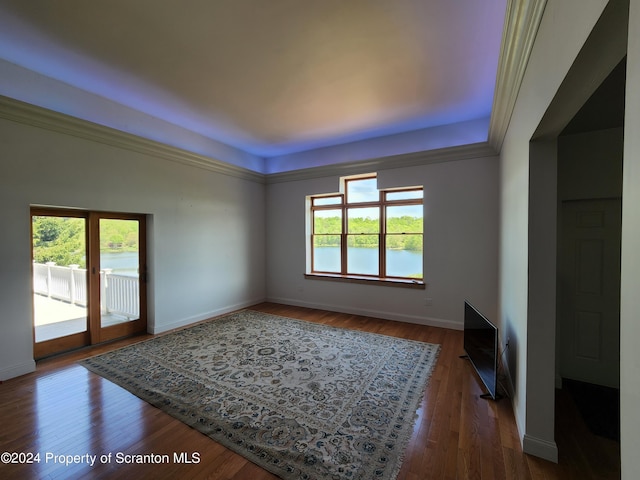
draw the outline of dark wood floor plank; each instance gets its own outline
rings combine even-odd
[[[0,478],[45,478],[115,479],[146,478],[163,479],[184,478],[222,480],[272,480],[276,477],[112,383],[76,364],[78,360],[150,338],[146,335],[81,350],[38,362],[37,372],[0,383],[0,451],[35,452],[61,454],[146,454],[171,455],[171,463],[152,465],[101,463],[92,467],[82,464],[66,466],[50,462],[37,465],[0,465]],[[412,435],[407,446],[398,480],[452,479],[560,479],[619,478],[619,444],[593,435],[586,429],[569,397],[559,394],[557,407],[558,427],[556,438],[560,452],[560,464],[555,464],[522,454],[519,436],[509,398],[496,402],[479,398],[483,390],[468,361],[458,358],[462,351],[462,332],[377,319],[363,316],[268,303],[253,307],[261,311],[330,325],[440,344],[440,354],[416,418]],[[198,456],[201,462],[188,464],[173,463],[173,453]]]

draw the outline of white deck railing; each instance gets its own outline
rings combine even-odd
[[[111,314],[121,315],[131,319],[139,318],[139,278],[135,277],[113,274],[110,271],[106,270],[100,272],[101,276],[101,303],[104,304],[104,313]]]
[[[87,270],[75,265],[64,267],[58,266],[53,262],[42,264],[33,262],[33,287],[35,293],[77,305],[86,307],[88,303],[87,288]],[[131,319],[139,318],[139,278],[137,277],[113,274],[111,269],[100,270],[100,292],[101,314],[110,314],[121,315]]]

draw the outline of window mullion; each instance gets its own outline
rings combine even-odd
[[[347,206],[343,204],[342,209],[342,223],[341,246],[341,272],[342,276],[347,274],[347,262],[348,228],[348,221],[347,216],[348,210]]]
[[[384,192],[380,190],[379,221],[379,274],[381,278],[385,278],[387,276],[386,273],[386,208],[384,204]]]

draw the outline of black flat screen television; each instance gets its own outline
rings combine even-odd
[[[465,301],[464,308],[464,349],[466,354],[489,393],[482,397],[489,397],[495,400],[500,397],[497,394],[498,343],[498,329],[481,313],[472,305],[467,301]]]

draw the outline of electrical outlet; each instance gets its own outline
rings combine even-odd
[[[425,306],[432,306],[432,300],[433,302],[432,298],[428,297],[425,300]]]

